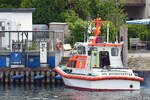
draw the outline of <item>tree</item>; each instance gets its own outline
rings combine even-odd
[[[87,30],[86,29],[86,28],[88,24],[87,22],[82,20],[83,19],[77,18],[79,19],[76,19],[74,23],[70,22],[68,22],[68,23],[70,27],[69,29],[71,30],[71,36],[73,36],[73,41],[71,41],[71,44],[74,44],[76,42],[83,42],[84,40],[84,35]]]
[[[23,0],[0,0],[0,8],[19,8],[22,1]]]
[[[136,24],[138,25],[134,24],[130,24],[126,26],[128,26],[128,38],[141,38],[139,39],[143,41],[148,40],[148,36],[149,30],[148,30],[146,25],[140,25]]]
[[[111,10],[112,12],[108,17],[114,24],[116,28],[116,38],[119,37],[119,33],[118,35],[120,28],[120,27],[123,23],[124,24],[125,19],[127,15],[124,11],[124,9],[121,5],[121,3],[117,0],[113,0],[110,2],[109,0],[110,3],[114,3],[115,4],[113,9]]]
[[[123,10],[119,3],[116,3],[115,0],[108,0],[104,2],[102,2],[99,0],[23,0],[21,4],[21,7],[26,8],[36,8],[36,10],[33,14],[33,22],[36,23],[44,23],[48,24],[48,23],[57,21],[58,22],[64,22],[68,23],[69,27],[69,28],[71,31],[71,33],[76,43],[78,41],[83,41],[84,33],[86,31],[85,28],[87,26],[84,26],[86,22],[85,21],[90,15],[94,20],[97,16],[98,13],[101,16],[102,20],[108,20],[114,22],[111,24],[112,28],[115,24],[116,27],[119,27],[122,22],[122,18],[125,18]],[[118,28],[114,28],[116,29],[116,33],[110,30],[113,35],[110,38],[113,39],[114,39],[114,33],[115,34],[117,34]]]
[[[115,37],[116,39],[115,34],[115,25],[111,22],[109,22],[109,38],[109,42],[115,42]],[[108,23],[102,23],[102,28],[101,26],[102,31],[101,29],[101,35],[104,36],[105,36],[105,41],[107,38],[107,33],[106,35],[107,31],[107,25]]]
[[[21,4],[21,7],[24,8],[36,8],[36,11],[33,13],[34,23],[44,23],[48,24],[48,23],[56,21],[61,22],[65,22],[66,18],[68,18],[69,14],[69,11],[72,10],[82,19],[86,19],[89,13],[88,14],[88,9],[87,2],[90,0],[23,0]]]
[[[91,10],[90,8],[90,11],[92,18],[96,18],[98,14],[99,15],[101,15],[99,16],[103,19],[101,20],[107,20],[113,22],[113,25],[115,25],[115,30],[116,30],[114,35],[118,36],[119,28],[124,22],[124,18],[125,19],[127,15],[124,11],[124,8],[122,7],[120,2],[115,0],[107,0],[102,2],[101,0],[101,2],[98,0],[93,0],[95,1],[91,1],[90,6]]]
[[[59,22],[64,22],[68,23],[71,34],[72,37],[74,41],[71,40],[70,43],[72,44],[76,42],[83,41],[84,37],[84,33],[86,30],[85,31],[86,22],[83,20],[87,19],[87,18],[89,14],[88,8],[89,0],[23,0],[22,4],[21,2],[21,7],[26,8],[36,8],[36,10],[33,14],[33,22],[36,23],[44,23],[48,24],[48,23],[56,21]],[[70,37],[67,39],[70,40]]]
[[[8,4],[0,4],[0,8],[13,8],[13,6]]]
[[[56,16],[57,12],[53,13],[53,9],[51,6],[51,8],[47,5],[51,4],[50,1],[51,0],[23,0],[22,4],[21,2],[21,7],[24,8],[36,8],[35,12],[33,14],[33,23],[43,23],[47,24],[52,21],[56,21],[57,17],[55,17],[55,20],[53,16]]]

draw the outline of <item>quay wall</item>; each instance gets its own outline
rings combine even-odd
[[[57,80],[56,77],[56,75],[58,75],[54,70],[49,68],[50,67],[46,67],[44,68],[13,68],[15,69],[9,68],[0,68],[0,84],[63,84],[62,79]]]

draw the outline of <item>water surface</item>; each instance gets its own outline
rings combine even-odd
[[[150,100],[150,88],[144,87],[142,87],[140,91],[124,91],[106,92],[98,92],[80,91],[72,89],[66,88],[62,85],[61,86],[41,85],[8,85],[0,85],[0,100]]]

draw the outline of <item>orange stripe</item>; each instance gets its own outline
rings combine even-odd
[[[55,71],[57,72],[62,76],[66,78],[75,79],[87,80],[91,81],[102,80],[115,79],[128,80],[142,81],[144,81],[144,79],[139,77],[135,78],[137,77],[120,76],[110,76],[96,77],[88,76],[74,75],[64,74],[59,68],[55,67]]]
[[[122,46],[122,44],[103,44],[91,43],[92,44],[88,44],[88,46]]]

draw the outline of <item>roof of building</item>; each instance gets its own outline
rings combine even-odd
[[[67,25],[67,23],[57,22],[50,22],[52,23],[48,23],[52,25],[52,24],[56,25],[54,24],[63,25]]]
[[[0,8],[0,12],[34,12],[35,10],[35,8]]]

